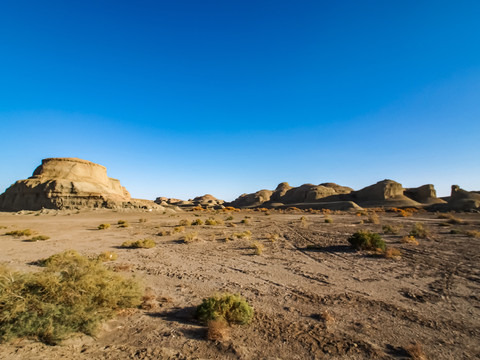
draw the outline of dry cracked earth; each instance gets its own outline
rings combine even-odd
[[[115,251],[119,259],[106,265],[128,276],[134,276],[149,288],[158,305],[152,308],[127,311],[103,325],[96,338],[79,334],[54,347],[23,338],[0,346],[0,358],[5,359],[406,359],[416,355],[407,351],[413,344],[418,344],[427,359],[480,359],[480,238],[465,236],[465,230],[480,230],[480,214],[455,214],[464,224],[448,224],[433,213],[419,212],[410,217],[402,217],[392,212],[378,212],[379,224],[367,223],[367,215],[352,213],[269,213],[248,211],[232,212],[187,212],[174,214],[149,212],[120,212],[100,210],[75,212],[25,213],[20,214],[0,213],[0,233],[27,228],[50,237],[47,241],[29,242],[10,236],[0,236],[0,262],[19,270],[36,271],[35,261],[68,249],[74,249],[83,254],[92,255],[105,251]],[[194,309],[204,298],[220,292],[240,293],[255,308],[255,317],[250,325],[232,327],[229,339],[220,342],[206,339],[206,327],[194,320]],[[353,251],[346,240],[354,231],[366,229],[381,233],[388,245],[401,249],[401,257],[389,259],[366,252]],[[224,220],[224,225],[185,226],[185,232],[197,231],[199,240],[188,243],[182,241],[184,233],[172,231],[181,221],[211,218]],[[430,234],[417,245],[400,242],[416,222],[422,222]],[[119,246],[123,241],[153,238],[158,245],[151,249],[124,249]],[[386,224],[399,227],[398,235],[383,234],[382,226]],[[251,245],[254,240],[264,246],[262,254],[256,255]],[[251,238],[236,238],[233,234],[251,231]],[[131,226],[124,228],[115,225],[119,219],[128,221]],[[96,230],[100,223],[113,224],[108,230]],[[452,229],[462,230],[457,234],[450,234]]]

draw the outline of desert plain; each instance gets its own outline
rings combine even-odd
[[[358,211],[237,209],[193,210],[179,212],[135,209],[59,210],[8,212],[0,213],[0,262],[18,271],[39,271],[38,261],[56,253],[72,249],[91,257],[107,251],[117,254],[119,258],[104,265],[127,277],[133,277],[143,284],[148,294],[148,305],[119,313],[117,317],[103,324],[95,337],[77,334],[55,346],[24,338],[0,344],[0,358],[5,359],[407,359],[475,359],[480,357],[480,213],[459,213],[441,214],[417,209],[410,212],[372,209]],[[195,318],[195,309],[205,297],[224,292],[240,294],[254,307],[254,319],[249,325],[234,325],[223,339],[208,340],[206,327]],[[347,239],[358,230],[368,230],[380,234],[390,248],[398,248],[399,252],[388,258],[373,251],[358,251],[351,248]],[[3,235],[8,232],[27,228],[50,239],[30,243],[27,238]],[[157,246],[147,249],[128,249],[120,247],[123,242],[147,238],[154,240]],[[427,231],[425,236],[416,238],[417,244],[404,241],[418,222]],[[111,224],[110,229],[98,230],[101,223]],[[216,225],[204,225],[207,219],[216,219]],[[119,227],[118,220],[125,220],[130,226]],[[185,241],[185,235],[194,233],[192,241]],[[203,225],[190,225],[200,218]]]

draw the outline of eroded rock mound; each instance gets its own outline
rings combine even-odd
[[[480,193],[473,191],[467,191],[462,189],[457,185],[452,185],[451,195],[447,205],[450,210],[463,211],[480,210]]]
[[[427,184],[416,188],[408,188],[404,190],[404,195],[411,199],[420,203],[425,204],[445,203],[445,201],[441,199],[437,198],[436,191],[433,184]]]
[[[39,210],[43,208],[52,209],[66,209],[134,207],[145,208],[157,206],[153,202],[137,201],[131,198],[128,192],[117,179],[109,178],[105,167],[88,161],[75,158],[50,158],[42,160],[42,165],[37,167],[30,178],[18,181],[8,188],[0,197],[0,209],[6,211],[33,210]]]
[[[386,179],[364,188],[351,194],[352,200],[363,206],[381,206],[410,207],[417,207],[422,205],[420,203],[404,195],[404,188],[400,183]]]

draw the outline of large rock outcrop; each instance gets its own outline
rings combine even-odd
[[[42,165],[37,167],[30,178],[18,181],[8,188],[0,197],[0,210],[9,211],[51,209],[64,209],[133,207],[145,208],[158,206],[152,202],[146,201],[137,201],[131,198],[127,190],[121,185],[119,180],[108,177],[104,166],[76,158],[50,158],[42,160]]]
[[[441,199],[437,198],[436,191],[433,184],[427,184],[416,188],[408,188],[404,190],[404,195],[413,200],[423,204],[428,204],[445,203],[445,201]]]
[[[467,191],[461,188],[457,185],[452,185],[451,194],[450,198],[447,205],[449,210],[462,211],[480,210],[480,193],[473,191]]]
[[[351,194],[351,199],[361,206],[380,206],[401,207],[405,207],[409,206],[414,207],[418,207],[422,205],[418,202],[411,199],[404,195],[404,188],[400,183],[386,179],[387,180],[380,181],[375,184],[371,185],[360,190],[356,191]]]

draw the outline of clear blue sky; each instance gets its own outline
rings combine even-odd
[[[470,190],[480,190],[480,1],[467,1],[324,1],[200,0],[181,1],[38,1],[4,0],[0,2],[0,193],[16,180],[29,177],[44,157],[78,157],[107,166],[109,176],[118,178],[134,197],[152,199],[158,196],[189,198],[207,193],[229,201],[244,192],[273,187],[284,180],[295,186],[305,183],[335,182],[358,189],[389,177],[409,188],[432,182],[440,195],[449,195],[451,183]]]

